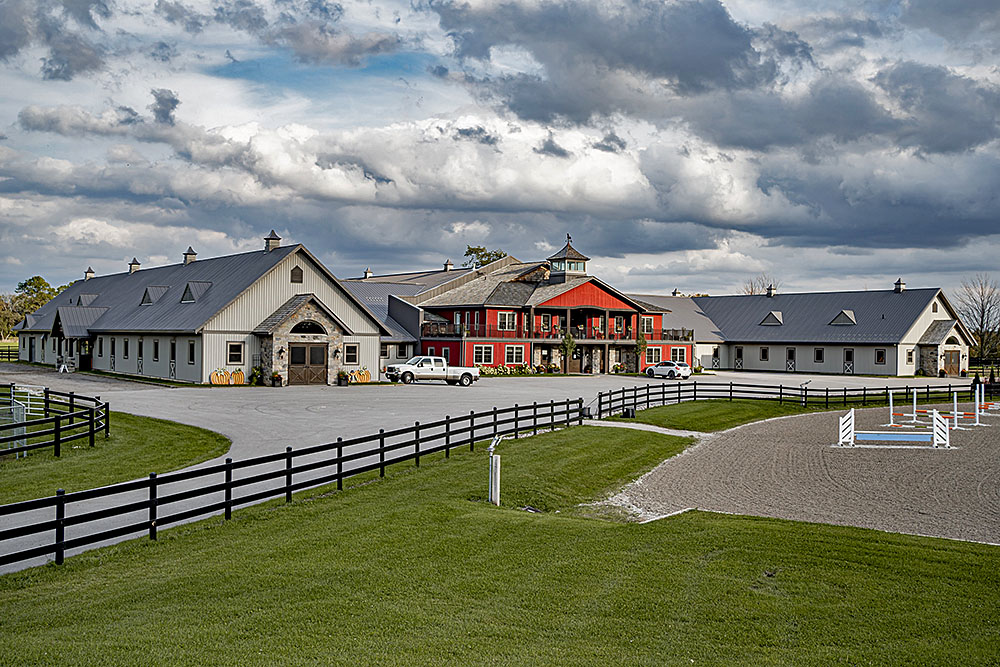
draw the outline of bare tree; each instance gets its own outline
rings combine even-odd
[[[766,294],[768,286],[773,286],[776,290],[782,285],[780,280],[764,272],[745,280],[741,289],[741,293],[747,295]]]
[[[976,353],[979,357],[992,359],[1000,354],[1000,285],[986,273],[977,273],[973,278],[962,280],[960,289],[955,292],[954,297],[958,312],[963,322],[974,335],[976,342]]]

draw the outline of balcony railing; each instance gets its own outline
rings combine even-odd
[[[421,334],[423,338],[474,338],[559,340],[564,337],[565,331],[557,327],[546,329],[539,327],[532,329],[528,327],[500,328],[496,326],[475,326],[457,325],[450,323],[423,323]],[[605,332],[600,328],[580,325],[569,328],[570,335],[576,340],[589,340],[634,342],[636,337],[631,328],[626,328],[622,331]],[[648,332],[644,334],[647,341],[668,341],[689,342],[694,340],[694,331],[686,329],[667,329]]]

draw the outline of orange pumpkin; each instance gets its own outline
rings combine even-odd
[[[242,369],[237,369],[231,373],[230,378],[230,383],[233,385],[241,385],[245,384],[245,375]]]
[[[210,374],[210,382],[214,385],[225,385],[230,383],[230,377],[228,372],[224,369],[217,369]]]

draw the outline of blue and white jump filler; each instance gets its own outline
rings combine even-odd
[[[932,428],[925,431],[891,431],[887,432],[873,431],[858,431],[855,427],[855,411],[853,407],[847,414],[839,419],[839,440],[836,446],[847,447],[891,447],[895,445],[883,444],[857,444],[863,442],[892,443],[896,442],[905,443],[927,443],[934,448],[950,448],[950,433],[948,424],[945,418],[936,410],[931,410],[932,422]]]

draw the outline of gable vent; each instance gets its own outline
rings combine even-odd
[[[194,303],[208,290],[212,283],[210,282],[192,281],[187,283],[181,298],[181,303]]]
[[[828,324],[833,325],[855,325],[857,324],[855,315],[853,310],[844,309]]]
[[[783,324],[782,315],[781,311],[770,311],[766,317],[760,322],[760,325],[767,326],[779,326]]]

